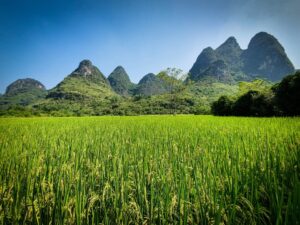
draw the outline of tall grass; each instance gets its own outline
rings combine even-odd
[[[299,224],[300,200],[300,118],[226,118],[207,116],[142,116],[137,117],[36,118],[26,119],[0,119],[0,224],[189,224]]]

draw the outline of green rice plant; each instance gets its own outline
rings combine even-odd
[[[178,115],[173,116],[102,117],[62,118],[0,118],[0,224],[300,224],[299,212],[300,208],[300,118],[246,118]]]

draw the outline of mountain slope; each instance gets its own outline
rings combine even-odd
[[[235,38],[236,37],[229,37],[223,44],[218,47],[215,51],[219,59],[223,60],[226,64],[230,66],[232,70],[234,70],[239,69],[241,65],[241,61],[240,57],[243,51],[240,47],[238,43]]]
[[[79,64],[78,68],[69,75],[61,82],[57,86],[51,90],[47,96],[47,98],[58,99],[65,99],[74,100],[79,99],[77,100],[96,98],[102,98],[115,95],[115,94],[112,90],[110,85],[108,81],[97,67],[96,67],[88,60],[84,60]]]
[[[128,95],[132,94],[132,91],[135,86],[130,80],[130,79],[127,73],[123,67],[121,66],[119,66],[114,69],[114,71],[108,76],[108,80],[113,90],[117,93],[124,96],[128,96]]]
[[[198,57],[196,61],[190,70],[189,73],[188,79],[195,81],[199,81],[204,80],[208,78],[215,80],[216,82],[231,83],[237,80],[244,80],[244,76],[240,70],[242,63],[240,57],[242,53],[242,50],[234,37],[230,37],[221,45],[215,50],[210,47],[204,49]]]
[[[167,88],[165,82],[161,79],[152,73],[148,73],[150,74],[145,75],[139,82],[137,86],[134,91],[134,94],[137,95],[148,96],[162,94],[167,92]]]
[[[194,81],[196,81],[200,79],[205,76],[204,75],[203,72],[208,69],[208,68],[213,62],[217,61],[217,56],[214,50],[210,47],[208,47],[203,50],[199,56],[198,56],[196,61],[192,67],[189,72],[189,78]]]
[[[247,50],[242,50],[234,37],[229,38],[215,50],[209,47],[203,50],[190,70],[189,79],[196,81],[203,80],[209,76],[217,81],[226,82],[249,80],[253,80],[258,76],[262,78],[271,80],[272,81],[277,81],[286,75],[294,72],[295,70],[293,65],[287,56],[284,49],[275,37],[265,32],[261,32],[252,37]]]
[[[253,37],[250,42],[247,50],[244,51],[242,57],[244,62],[244,66],[243,70],[248,74],[252,76],[257,76],[262,75],[266,78],[273,81],[277,81],[283,78],[283,76],[289,74],[294,73],[295,69],[293,65],[287,56],[283,47],[275,37],[265,32],[260,32]]]
[[[40,82],[34,79],[28,78],[24,78],[26,79],[19,79],[10,84],[6,89],[6,90],[5,94],[0,97],[0,107],[2,108],[6,108],[11,105],[17,105],[26,106],[40,99],[42,99],[46,96],[47,92],[45,86]]]

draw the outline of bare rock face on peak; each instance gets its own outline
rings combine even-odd
[[[65,99],[72,100],[101,99],[111,96],[115,95],[111,88],[110,84],[106,78],[96,66],[94,66],[90,60],[84,60],[79,63],[78,69],[76,69],[61,82],[57,86],[51,90],[47,96],[47,98],[52,99]]]
[[[189,80],[198,81],[209,77],[221,82],[228,82],[246,80],[251,80],[257,77],[268,79],[272,81],[277,81],[283,78],[285,75],[293,73],[295,70],[293,65],[287,56],[284,49],[275,37],[265,32],[261,32],[252,37],[247,50],[242,50],[234,37],[229,37],[224,43],[214,50],[210,47],[204,49],[198,57],[192,68],[190,69]]]
[[[69,76],[74,77],[82,77],[88,80],[89,81],[97,83],[103,83],[109,85],[109,83],[108,81],[99,69],[95,66],[94,66],[90,60],[84,60],[80,62],[78,68],[72,72]]]
[[[89,60],[84,60],[82,61],[81,61],[78,67],[73,73],[73,74],[77,74],[86,76],[93,75],[91,74],[96,71],[92,71],[94,70],[94,66],[93,66],[91,61]]]
[[[135,84],[132,83],[127,73],[123,67],[121,66],[119,66],[114,69],[114,71],[108,76],[108,80],[111,86],[115,92],[121,95],[126,96],[131,95],[134,87],[135,87]]]

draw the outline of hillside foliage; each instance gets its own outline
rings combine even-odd
[[[281,82],[271,86],[268,82],[257,80],[251,83],[240,83],[239,90],[240,95],[230,96],[222,96],[212,104],[212,113],[215,115],[227,116],[231,115],[238,116],[295,116],[300,115],[300,109],[299,105],[300,99],[300,72],[296,72],[294,75],[290,75],[284,78]]]

